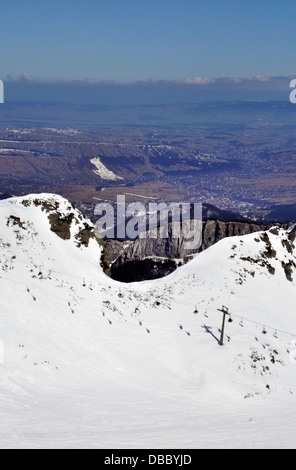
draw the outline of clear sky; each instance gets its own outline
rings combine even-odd
[[[0,78],[24,76],[32,76],[41,80],[56,79],[71,80],[88,78],[124,82],[152,80],[174,80],[201,77],[287,76],[296,74],[295,60],[296,0],[95,0],[1,0],[0,6],[1,22],[0,38],[1,42]]]

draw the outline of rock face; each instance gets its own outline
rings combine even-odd
[[[250,223],[246,222],[239,222],[233,221],[225,222],[217,220],[205,220],[203,227],[203,233],[201,249],[198,251],[202,251],[212,245],[216,243],[223,238],[228,237],[245,235],[259,231],[266,230],[267,226],[263,224]]]
[[[41,207],[41,210],[47,213],[50,226],[50,230],[63,240],[69,240],[73,237],[77,246],[79,247],[83,246],[88,247],[90,238],[98,241],[95,236],[94,226],[91,222],[84,218],[83,214],[78,211],[70,202],[60,197],[47,195],[46,197],[24,198],[22,203],[26,208],[32,204],[37,207]],[[22,223],[14,218],[13,223],[18,225]]]
[[[54,213],[49,214],[48,218],[50,223],[51,229],[51,231],[55,233],[61,238],[64,240],[67,240],[71,238],[71,230],[70,230],[74,215],[72,214],[67,215],[69,216],[61,217],[59,213],[56,212]]]
[[[269,229],[268,225],[237,221],[204,220],[202,228],[202,239],[201,246],[195,250],[191,250],[185,249],[184,244],[185,241],[183,237],[177,238],[172,238],[172,232],[169,228],[169,238],[164,238],[152,239],[147,237],[121,241],[113,239],[106,240],[104,244],[104,257],[105,273],[118,280],[128,282],[161,277],[169,273],[179,265],[187,262],[195,254],[203,251],[225,237],[240,236]],[[143,271],[141,263],[148,259],[151,261],[146,264],[145,278],[139,279],[137,270]],[[164,265],[169,259],[170,261],[167,272]]]
[[[128,240],[122,241],[111,239],[105,241],[105,253],[106,257],[111,263],[120,259],[122,263],[134,260],[140,260],[149,257],[157,257],[173,259],[184,259],[193,254],[202,251],[217,242],[223,238],[233,236],[243,235],[267,229],[265,225],[243,222],[222,222],[218,220],[208,220],[203,223],[202,234],[202,245],[196,250],[188,250],[184,248],[184,237],[176,238],[172,238],[172,233],[169,229],[169,237],[161,239],[141,238],[134,240]]]

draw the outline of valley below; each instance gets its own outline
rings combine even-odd
[[[22,127],[20,122],[17,127],[7,127],[0,121],[0,184],[2,194],[20,195],[44,192],[62,194],[93,219],[95,203],[104,200],[115,204],[118,195],[125,195],[127,203],[135,201],[172,202],[186,201],[212,204],[222,210],[229,211],[259,222],[266,221],[291,222],[295,213],[296,190],[295,185],[296,132],[293,127],[294,116],[284,103],[248,104],[233,104],[175,108],[177,115],[182,114],[182,124],[168,120],[160,125],[156,117],[175,109],[168,107],[154,107],[154,125],[149,124],[148,114],[152,112],[152,108],[147,107],[146,123],[123,126],[115,108],[118,121],[115,125],[108,125],[108,109],[105,109],[106,126],[97,121],[97,127],[78,124],[68,128],[66,119],[61,127],[47,127],[37,115],[28,127]],[[132,108],[126,108],[126,116],[133,117]],[[184,117],[192,117],[191,125]],[[140,113],[142,108],[135,107],[134,111]],[[206,115],[211,122],[202,122]],[[28,122],[28,118],[23,118],[23,126]],[[34,106],[26,110],[34,111]],[[94,112],[93,119],[98,117]]]

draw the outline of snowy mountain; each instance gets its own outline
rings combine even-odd
[[[296,396],[296,282],[295,233],[274,227],[268,231],[223,239],[165,278],[133,284],[122,284],[107,277],[100,266],[101,247],[94,236],[92,223],[60,195],[35,194],[0,201],[0,283],[1,287],[0,308],[1,316],[0,339],[0,389],[1,447],[30,448],[187,448],[295,448]],[[220,345],[223,309],[227,308],[223,346]]]

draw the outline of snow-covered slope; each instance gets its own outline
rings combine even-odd
[[[166,278],[127,285],[118,283],[105,276],[100,265],[101,248],[94,237],[91,224],[67,201],[56,195],[40,194],[0,201],[0,316],[0,391],[1,447],[167,448],[295,447],[296,354],[295,267],[295,233],[274,228],[267,232],[225,239],[208,249]],[[227,307],[233,321],[225,324],[224,346],[219,345],[223,306]]]
[[[95,157],[97,158],[93,158],[89,161],[96,167],[96,170],[93,170],[95,174],[96,174],[101,177],[101,179],[114,181],[118,180],[122,180],[123,178],[117,175],[106,167],[101,161],[99,157]]]

